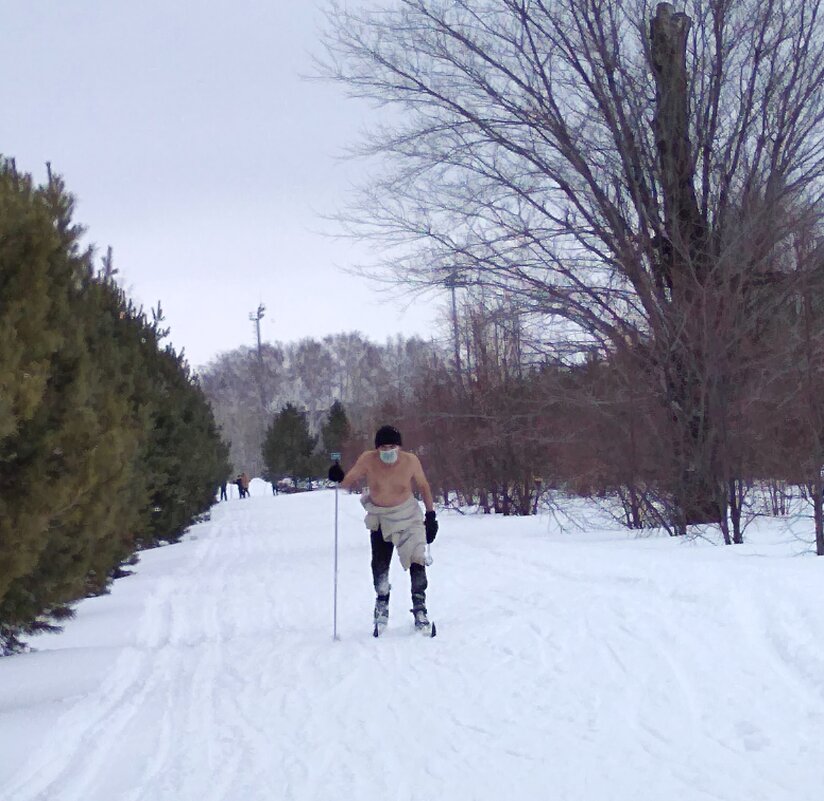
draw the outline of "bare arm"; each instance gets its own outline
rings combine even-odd
[[[348,489],[367,475],[367,458],[368,452],[365,452],[360,455],[351,469],[346,473],[344,478],[340,485],[343,488]]]
[[[422,496],[426,511],[434,511],[433,498],[430,486],[426,478],[421,464],[418,458],[412,454],[414,468],[412,476]]]

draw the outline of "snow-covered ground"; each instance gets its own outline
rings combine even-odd
[[[443,514],[430,576],[429,607],[440,633],[430,641],[412,633],[408,576],[393,564],[390,628],[380,641],[371,637],[372,602],[368,541],[357,496],[340,493],[338,642],[332,636],[334,491],[275,497],[257,480],[250,499],[222,503],[178,545],[145,553],[135,575],[117,582],[109,596],[84,601],[62,635],[35,638],[35,652],[0,660],[0,797],[5,801],[431,801],[544,801],[688,801],[701,799],[813,801],[824,793],[824,561],[809,554],[782,521],[766,521],[747,532],[752,542],[734,549],[661,537],[633,538],[590,508],[578,507],[583,530],[555,514],[525,519]]]

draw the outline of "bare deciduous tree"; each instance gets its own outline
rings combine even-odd
[[[567,341],[610,354],[625,352],[637,365],[636,380],[649,379],[664,412],[661,435],[669,462],[660,479],[672,500],[676,526],[725,518],[733,465],[728,457],[736,390],[741,391],[753,338],[766,314],[757,289],[776,268],[776,253],[795,223],[788,209],[815,206],[824,172],[824,66],[822,0],[688,0],[679,13],[669,3],[650,4],[641,0],[398,0],[388,6],[354,11],[335,3],[330,10],[325,74],[344,83],[352,93],[396,108],[392,121],[374,130],[360,152],[377,157],[382,168],[364,189],[358,208],[345,219],[358,231],[402,245],[387,264],[398,279],[422,286],[445,285],[456,277],[491,294],[516,292],[523,314],[564,320]],[[773,307],[781,303],[778,289],[768,297]]]

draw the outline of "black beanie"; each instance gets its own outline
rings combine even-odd
[[[395,428],[386,424],[377,430],[375,437],[375,447],[376,449],[383,445],[393,445],[402,446],[402,440],[400,432]]]

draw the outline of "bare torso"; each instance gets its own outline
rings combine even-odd
[[[396,464],[388,465],[381,461],[377,449],[362,453],[353,467],[345,476],[342,486],[348,488],[362,479],[366,480],[371,501],[377,506],[392,507],[403,503],[413,494],[413,480],[421,493],[427,510],[433,509],[431,491],[419,461],[416,455],[400,450]]]

